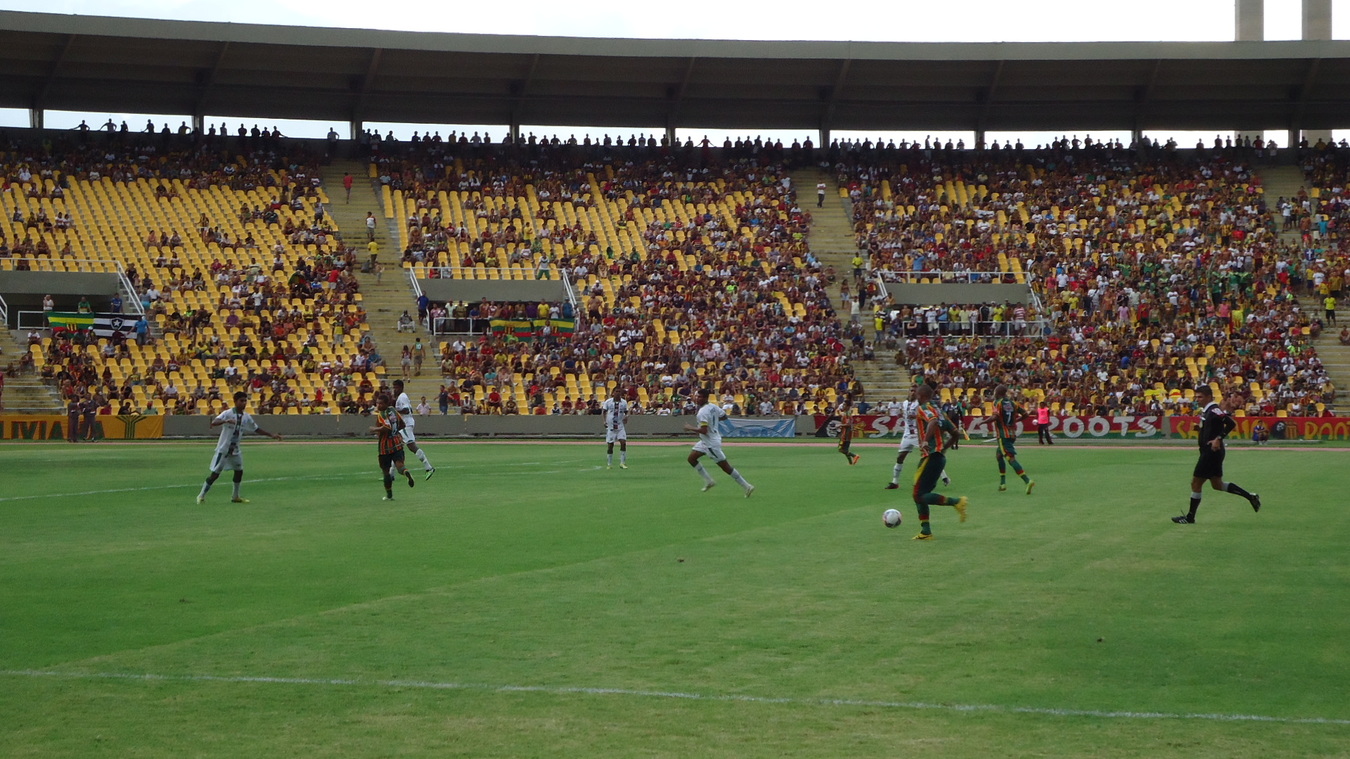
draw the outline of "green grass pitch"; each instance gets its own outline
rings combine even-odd
[[[374,442],[314,444],[255,439],[245,445],[247,504],[232,504],[227,474],[201,506],[194,501],[212,451],[209,443],[0,445],[0,757],[448,756],[453,757],[893,757],[897,756],[1296,757],[1350,755],[1350,585],[1347,451],[1322,447],[1231,450],[1227,476],[1265,498],[1260,515],[1235,496],[1208,491],[1194,527],[1169,522],[1186,505],[1193,447],[1037,447],[1023,439],[1023,461],[1038,484],[1030,497],[1016,479],[1000,494],[991,447],[971,444],[951,455],[952,493],[972,498],[967,524],[948,507],[934,507],[935,542],[917,542],[909,459],[901,491],[887,491],[894,446],[866,444],[853,468],[828,445],[754,445],[728,440],[729,459],[759,488],[751,500],[723,473],[710,493],[684,462],[687,445],[633,443],[628,471],[605,470],[603,443],[427,443],[438,475],[381,503]],[[879,515],[893,505],[905,513],[900,529],[884,529]]]

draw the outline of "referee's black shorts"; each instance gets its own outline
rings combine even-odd
[[[1223,464],[1226,452],[1223,448],[1217,451],[1207,450],[1202,450],[1193,473],[1193,477],[1207,479],[1223,476]]]

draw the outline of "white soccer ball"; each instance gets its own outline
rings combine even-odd
[[[899,510],[893,509],[887,509],[883,514],[882,520],[884,525],[888,528],[894,528],[900,525],[902,521],[902,514]]]

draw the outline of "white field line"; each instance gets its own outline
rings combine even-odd
[[[59,498],[133,492],[142,492],[177,489],[200,489],[201,481],[178,484],[97,490],[63,493],[48,493],[20,496],[0,497],[0,502],[7,502],[38,499]],[[245,479],[244,484],[275,482],[326,480],[368,476],[373,478],[379,476],[354,473],[342,474]]]
[[[165,485],[97,490],[63,493],[48,493],[20,496],[0,497],[0,503],[26,500],[75,497],[121,493],[179,489],[198,489],[202,486],[199,481]],[[246,484],[257,483],[326,480],[333,480],[351,478],[365,478],[378,479],[378,473],[371,474],[356,473],[245,479]],[[518,462],[499,465],[504,469],[517,469],[543,465],[546,462]],[[546,470],[526,473],[533,474],[555,474],[564,473],[573,470]],[[548,463],[555,464],[583,463],[589,459],[575,459]],[[583,469],[577,471],[599,470],[599,465]]]
[[[370,680],[355,678],[315,678],[264,676],[169,675],[142,673],[96,672],[68,672],[45,670],[0,670],[0,677],[84,680],[113,680],[151,682],[185,682],[289,685],[331,687],[370,687],[506,693],[539,693],[549,695],[578,695],[617,696],[714,702],[732,702],[802,706],[829,706],[940,711],[971,713],[1022,714],[1062,717],[1145,720],[1185,720],[1350,726],[1350,719],[1311,717],[1283,717],[1243,714],[1118,711],[1009,706],[992,704],[960,704],[854,699],[822,699],[715,694],[594,687],[518,686],[410,680]]]

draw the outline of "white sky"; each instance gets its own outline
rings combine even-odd
[[[506,3],[471,0],[0,0],[0,9],[22,11],[238,23],[382,29],[408,31],[637,38],[949,42],[1132,41],[1228,41],[1235,36],[1234,0],[1130,0],[1124,3],[1081,0],[858,0],[837,4],[808,0],[802,3],[689,0],[668,4],[626,0],[512,0]],[[1301,0],[1265,0],[1265,31],[1267,40],[1299,38]],[[49,112],[45,117],[50,128],[74,127],[84,117],[96,126],[111,116],[139,130],[146,117],[134,114],[70,114]],[[1350,0],[1332,0],[1333,38],[1350,39]],[[278,125],[287,135],[322,137],[329,123],[283,122]],[[375,125],[405,138],[420,126],[447,131],[451,128],[485,129],[480,125]],[[27,111],[0,108],[0,125],[26,126]],[[774,132],[786,142],[808,133]],[[889,139],[914,138],[910,133],[885,133]],[[210,120],[229,120],[233,129],[238,120],[221,113]],[[1178,135],[1178,142],[1192,146],[1195,137]],[[549,127],[561,135],[582,130]],[[494,135],[504,133],[503,127],[493,126]]]

